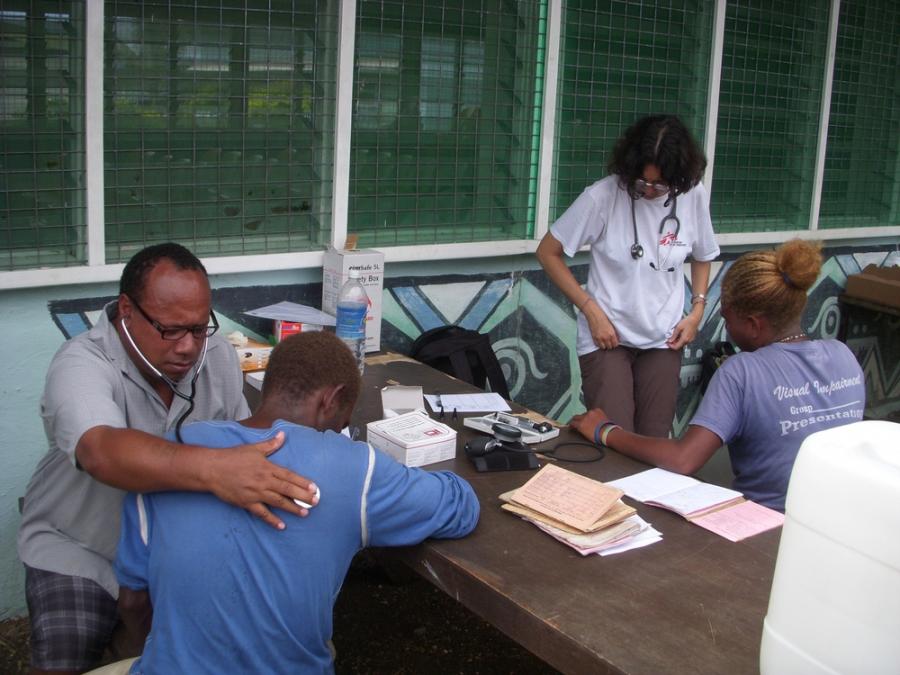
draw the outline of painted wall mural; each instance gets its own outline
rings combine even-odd
[[[578,363],[575,351],[575,310],[540,269],[507,273],[386,278],[383,299],[382,349],[408,353],[415,338],[426,330],[450,323],[489,334],[513,398],[528,407],[562,421],[583,410]],[[900,318],[854,311],[845,340],[860,361],[867,378],[867,417],[896,418],[900,410]],[[838,298],[843,291],[848,275],[857,273],[869,263],[886,266],[900,265],[900,252],[886,249],[871,251],[829,249],[820,279],[811,291],[803,324],[809,334],[819,338],[837,338],[843,310]],[[270,322],[245,315],[244,311],[283,300],[319,307],[321,296],[321,283],[281,286],[253,286],[217,289],[213,293],[214,308],[226,332],[238,328],[263,340],[271,333]],[[701,359],[706,351],[726,337],[720,313],[720,285],[725,272],[738,255],[732,254],[713,264],[706,312],[696,341],[685,348],[674,431],[677,435],[687,426],[700,400]],[[90,327],[101,307],[113,297],[50,302],[53,320],[67,338]],[[587,282],[587,264],[571,268],[581,284]],[[691,296],[689,278],[685,277],[687,299]]]

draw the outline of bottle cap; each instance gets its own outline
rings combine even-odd
[[[359,277],[359,271],[355,269],[350,269],[348,275],[349,279],[358,279]]]

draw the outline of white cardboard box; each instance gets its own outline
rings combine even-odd
[[[425,412],[425,405],[421,386],[388,385],[382,388],[381,393],[383,412],[383,418],[396,417],[402,414],[418,410]]]
[[[384,260],[384,253],[372,249],[350,250],[329,248],[325,251],[323,267],[322,311],[336,316],[337,299],[341,288],[348,278],[351,269],[359,271],[359,281],[365,289],[369,299],[369,308],[366,319],[366,352],[380,351]]]
[[[416,467],[452,459],[456,456],[456,431],[448,426],[433,420],[424,412],[414,411],[390,418],[367,423],[367,440],[374,447],[390,455],[406,466]]]

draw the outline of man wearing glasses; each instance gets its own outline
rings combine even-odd
[[[240,506],[280,530],[286,525],[270,508],[303,516],[308,512],[294,503],[295,498],[314,505],[315,486],[305,479],[268,461],[267,456],[281,445],[282,438],[222,451],[167,442],[161,437],[187,420],[242,419],[250,414],[242,392],[242,378],[235,350],[215,332],[219,326],[211,308],[211,293],[206,271],[198,259],[182,246],[171,243],[148,247],[136,254],[123,270],[118,300],[107,305],[95,327],[63,344],[51,363],[40,408],[50,446],[28,485],[18,539],[18,553],[26,567],[26,595],[31,620],[32,672],[78,673],[96,666],[116,627],[118,587],[111,565],[115,553],[123,491],[185,490],[211,492],[223,500]]]

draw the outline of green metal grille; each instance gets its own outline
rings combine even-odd
[[[323,132],[333,127],[337,15],[335,3],[297,0],[221,0],[217,2],[145,2],[120,0],[105,3],[105,180],[107,260],[123,261],[148,243],[177,239],[199,255],[227,255],[320,249],[329,239],[333,161],[332,136]]]
[[[359,235],[360,246],[378,246],[467,242],[522,238],[530,232],[529,207],[536,190],[539,107],[534,98],[543,71],[541,4],[524,2],[363,0],[358,3],[354,74],[355,82],[348,233]]]
[[[85,244],[83,99],[84,46],[83,2],[42,1],[0,3],[0,270],[79,264],[87,258]]]
[[[738,232],[807,229],[814,181],[817,142],[827,43],[829,4],[828,0],[812,0],[802,3],[789,3],[778,0],[730,0],[727,5],[712,204],[712,213],[717,232]]]
[[[714,2],[656,2],[624,1],[600,3],[583,1],[565,3],[560,65],[556,175],[551,221],[556,219],[586,186],[606,175],[606,165],[616,139],[633,121],[650,114],[677,114],[701,142],[704,135],[714,8]]]
[[[820,226],[825,228],[897,225],[900,220],[898,216],[900,158],[900,5],[894,0],[841,0],[825,167],[820,214]]]

